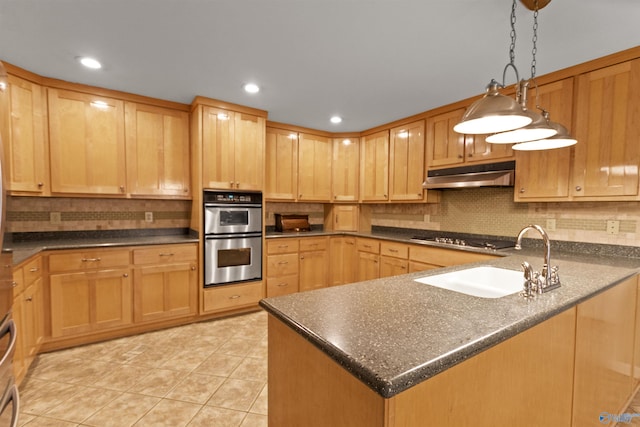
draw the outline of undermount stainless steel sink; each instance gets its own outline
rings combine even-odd
[[[456,271],[429,276],[417,279],[415,281],[437,287],[473,296],[484,298],[500,298],[517,292],[523,290],[524,280],[524,276],[522,271],[518,271],[488,266],[480,266]]]

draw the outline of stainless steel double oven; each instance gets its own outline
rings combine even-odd
[[[239,192],[204,190],[203,198],[204,206],[204,286],[209,287],[262,279],[262,192]]]

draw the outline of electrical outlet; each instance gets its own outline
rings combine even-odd
[[[60,225],[61,223],[61,213],[59,212],[50,212],[50,223],[53,225]]]
[[[607,229],[607,234],[612,235],[617,235],[619,232],[619,223],[621,223],[617,220],[607,220],[607,226],[606,231]]]
[[[145,222],[151,223],[152,221],[153,223],[153,212],[145,212]]]
[[[546,220],[546,230],[549,231],[555,231],[556,229],[556,219],[554,218],[550,218]]]

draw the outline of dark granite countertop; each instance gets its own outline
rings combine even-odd
[[[527,301],[517,293],[502,298],[492,299],[479,298],[419,283],[414,279],[434,274],[463,269],[478,265],[490,265],[517,270],[525,259],[538,271],[543,263],[542,250],[533,248],[521,251],[507,250],[504,257],[489,261],[409,274],[265,299],[260,303],[263,308],[296,331],[383,397],[389,398],[559,313],[640,272],[640,259],[565,252],[552,250],[552,264],[558,264],[562,287]]]
[[[150,233],[135,231],[116,233],[92,233],[72,232],[48,233],[15,241],[11,239],[3,243],[3,249],[13,251],[13,264],[17,265],[42,251],[49,250],[79,249],[86,248],[150,245],[172,244],[179,243],[197,243],[199,238],[185,230],[168,229],[170,230],[160,230]]]

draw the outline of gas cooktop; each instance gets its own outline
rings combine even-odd
[[[511,248],[515,246],[515,242],[493,239],[480,239],[472,238],[466,239],[444,236],[431,237],[423,236],[415,236],[410,240],[418,241],[439,243],[445,245],[449,245],[455,247],[464,247],[481,248],[489,250],[496,250],[500,249]]]

